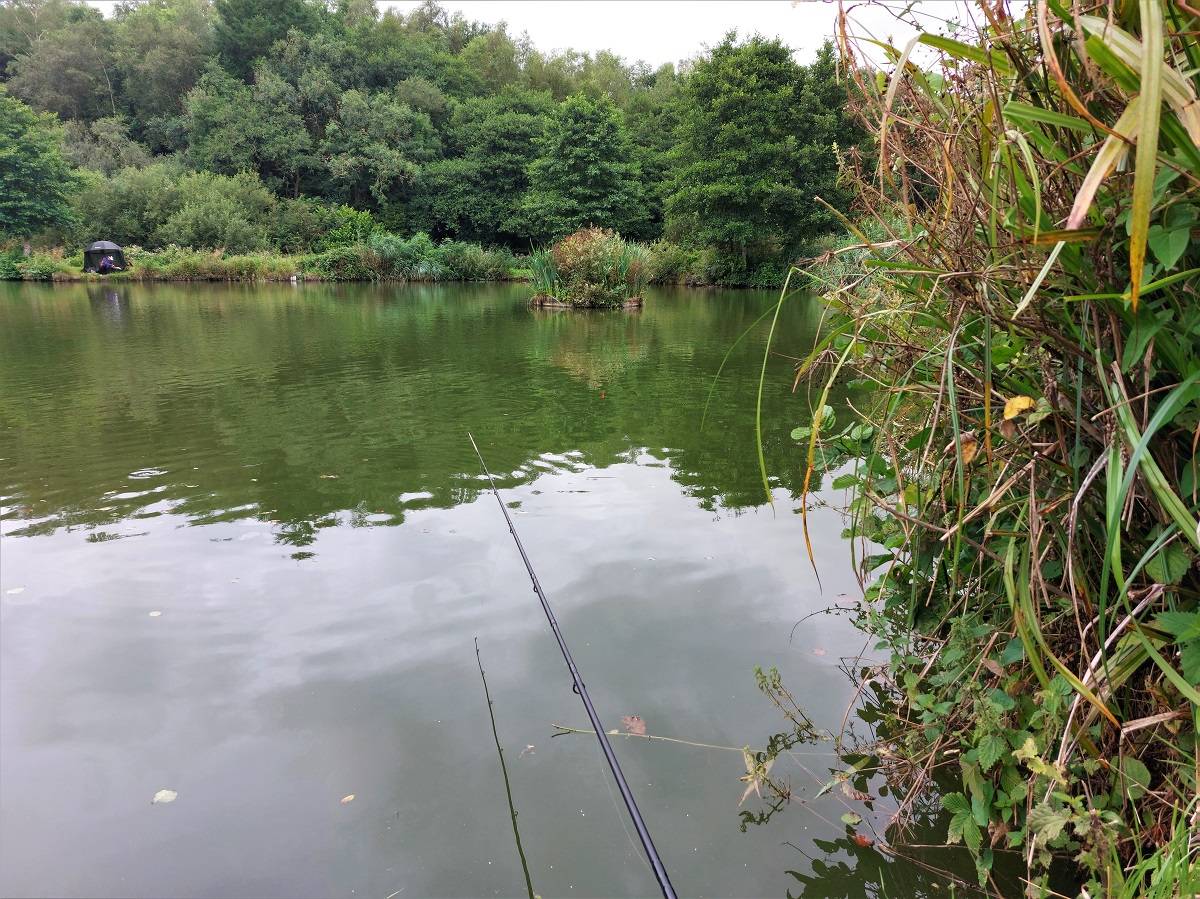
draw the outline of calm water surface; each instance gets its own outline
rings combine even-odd
[[[865,640],[842,618],[804,615],[835,603],[853,588],[838,514],[818,507],[811,518],[823,592],[805,558],[796,501],[802,461],[787,432],[805,418],[806,397],[790,394],[790,360],[773,359],[763,404],[775,506],[765,505],[754,456],[753,403],[765,335],[762,328],[734,348],[702,431],[704,397],[724,354],[773,298],[750,292],[655,292],[642,313],[533,313],[523,286],[0,287],[0,893],[6,896],[317,897],[517,896],[524,888],[472,643],[479,638],[535,888],[541,896],[649,896],[656,892],[591,737],[552,736],[554,722],[581,727],[587,721],[465,435],[471,429],[495,472],[605,722],[640,714],[651,733],[728,746],[763,745],[785,722],[755,688],[753,666],[775,664],[819,727],[837,730],[851,694],[840,660],[860,653]],[[740,814],[766,808],[753,794],[741,808],[740,753],[622,739],[616,748],[681,896],[876,896],[926,895],[940,879],[850,844],[837,795],[788,806],[767,825],[742,827]],[[812,798],[837,764],[829,743],[816,743],[783,772],[801,798]],[[810,344],[821,312],[807,299],[783,310],[779,347],[799,353]],[[161,788],[179,793],[170,805],[150,801]]]

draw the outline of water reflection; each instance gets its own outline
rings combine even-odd
[[[276,524],[279,543],[304,547],[350,512],[356,525],[399,525],[412,507],[406,495],[443,508],[472,499],[480,488],[464,433],[472,426],[507,487],[530,482],[546,471],[582,465],[601,467],[637,458],[661,462],[704,509],[730,511],[763,503],[751,428],[745,415],[763,342],[744,340],[726,370],[704,433],[698,426],[698,409],[723,355],[770,297],[739,294],[662,295],[637,315],[538,313],[525,308],[523,287],[334,288],[326,286],[246,287],[92,286],[58,288],[6,287],[0,318],[0,445],[18,526],[7,533],[32,537],[63,527],[98,528],[168,510],[203,525],[253,515]],[[780,488],[797,489],[799,466],[788,432],[797,408],[787,394],[787,361],[777,359],[765,402],[766,454]],[[817,320],[814,304],[806,301],[791,304],[780,327],[793,340],[806,340]],[[94,327],[76,300],[88,296]]]
[[[541,895],[646,896],[655,890],[588,741],[551,738],[554,722],[578,727],[582,713],[478,467],[464,433],[471,428],[495,471],[598,707],[611,724],[636,713],[652,732],[734,748],[717,751],[657,742],[619,745],[620,758],[681,895],[778,896],[794,885],[795,849],[840,834],[799,800],[808,783],[782,767],[793,752],[814,772],[840,767],[831,743],[790,744],[769,773],[793,798],[768,825],[738,829],[759,795],[739,806],[747,734],[778,732],[777,709],[754,689],[753,666],[777,663],[799,678],[796,700],[822,734],[837,727],[851,691],[833,663],[863,642],[848,622],[812,619],[788,642],[796,619],[827,604],[809,568],[791,494],[800,481],[800,455],[787,437],[805,403],[790,395],[789,361],[772,358],[764,409],[776,508],[764,507],[754,450],[753,400],[763,348],[761,333],[737,345],[703,432],[698,423],[711,375],[730,346],[772,299],[764,294],[661,293],[638,316],[533,315],[521,287],[130,286],[112,303],[79,287],[0,286],[0,779],[0,894],[82,896],[518,896],[523,888],[472,645],[479,636],[534,880]],[[852,588],[836,512],[818,507],[809,518],[829,594]],[[780,337],[794,348],[811,340],[817,310],[800,302],[786,310]],[[170,805],[150,803],[163,788],[179,794]]]

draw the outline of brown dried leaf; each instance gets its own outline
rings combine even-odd
[[[854,788],[850,782],[847,780],[842,782],[841,787],[842,792],[850,799],[858,801],[868,801],[872,798],[869,793],[860,791]]]
[[[646,736],[646,726],[644,721],[639,715],[628,715],[621,718],[622,723],[628,733],[635,735]]]
[[[982,666],[992,673],[999,677],[1003,677],[1005,674],[1005,669],[997,661],[987,658],[982,661]]]

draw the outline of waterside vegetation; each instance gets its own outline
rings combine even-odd
[[[886,47],[889,65],[872,73],[851,21],[841,23],[846,69],[858,76],[865,127],[878,135],[878,166],[850,173],[858,207],[848,226],[856,236],[808,272],[843,316],[800,367],[800,376],[817,377],[812,418],[794,432],[814,490],[826,474],[851,496],[849,527],[866,596],[857,611],[887,661],[862,668],[864,695],[882,696],[874,743],[846,741],[861,771],[879,771],[901,798],[898,815],[878,833],[903,845],[905,818],[931,794],[940,799],[948,844],[962,843],[975,859],[981,887],[996,895],[990,872],[1001,853],[1019,853],[1032,895],[1048,895],[1051,866],[1072,867],[1087,896],[1193,896],[1200,890],[1197,732],[1200,713],[1200,531],[1200,458],[1196,451],[1200,414],[1200,252],[1190,237],[1200,216],[1199,15],[1181,3],[1041,3],[979,5],[979,28],[922,37],[905,47]],[[821,380],[870,388],[835,423]],[[915,65],[913,53],[933,50],[940,61]]]
[[[689,265],[676,279],[699,283],[778,286],[788,266],[815,239],[838,225],[831,211],[811,198],[818,194],[838,205],[846,198],[837,185],[838,153],[862,136],[844,109],[846,89],[829,44],[804,66],[779,41],[732,35],[679,67],[630,63],[611,53],[540,52],[526,36],[510,36],[505,26],[469,21],[428,1],[412,11],[381,10],[370,0],[333,3],[304,0],[151,0],[118,4],[109,16],[78,0],[23,0],[0,9],[0,247],[73,248],[101,238],[158,252],[175,245],[243,261],[210,267],[221,277],[238,277],[245,258],[340,253],[366,262],[330,265],[342,275],[383,276],[370,261],[367,231],[467,245],[525,253],[593,225],[640,243],[662,243],[675,262]],[[276,259],[254,269],[266,278],[297,266]],[[6,274],[46,271],[44,261],[5,267]]]

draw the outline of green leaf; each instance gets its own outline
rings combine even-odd
[[[1193,640],[1183,645],[1180,651],[1180,661],[1185,679],[1192,683],[1200,683],[1200,640]]]
[[[858,476],[854,473],[846,473],[835,478],[831,483],[832,488],[838,490],[851,488],[858,484],[859,480]]]
[[[1150,226],[1147,236],[1147,243],[1164,270],[1169,270],[1174,268],[1187,249],[1190,241],[1190,228],[1181,228],[1169,230],[1160,225]]]
[[[1016,705],[1016,701],[1002,690],[997,688],[991,690],[988,695],[988,699],[990,703],[1001,711],[1011,711]]]
[[[964,794],[957,792],[952,792],[941,797],[941,804],[943,809],[956,814],[960,812],[970,814],[970,806]]]
[[[855,826],[862,823],[862,817],[856,813],[852,812],[848,812],[841,815],[841,821],[848,826]]]
[[[1000,735],[995,733],[988,733],[983,736],[977,745],[978,756],[980,768],[985,772],[991,769],[1008,750],[1006,743]]]
[[[1047,802],[1042,802],[1032,809],[1027,818],[1027,828],[1035,832],[1035,840],[1038,845],[1044,845],[1058,837],[1070,819],[1070,811],[1063,809],[1056,809]]]
[[[1006,646],[1002,652],[1000,659],[1000,663],[1005,666],[1010,665],[1024,658],[1024,645],[1019,637],[1014,637]]]
[[[791,439],[798,441],[807,441],[812,433],[812,428],[807,426],[793,428],[790,434]]]
[[[1122,757],[1120,769],[1124,784],[1125,791],[1131,801],[1136,801],[1148,790],[1151,779],[1150,773],[1144,763],[1133,757]]]
[[[1091,125],[1083,119],[1052,110],[1034,106],[1020,101],[1010,101],[1003,107],[1004,117],[1020,122],[1037,122],[1065,128],[1090,134],[1093,130]]]
[[[1173,585],[1179,583],[1187,572],[1190,566],[1190,559],[1185,549],[1179,543],[1173,543],[1164,547],[1145,565],[1145,573],[1158,584]]]
[[[1172,611],[1160,614],[1155,620],[1155,625],[1171,634],[1177,643],[1200,638],[1200,612],[1186,612]]]
[[[975,62],[981,65],[991,65],[997,73],[1004,75],[1012,74],[1012,65],[1005,56],[999,51],[990,52],[978,46],[966,44],[941,35],[927,34],[921,34],[919,43],[941,50],[953,58]]]

